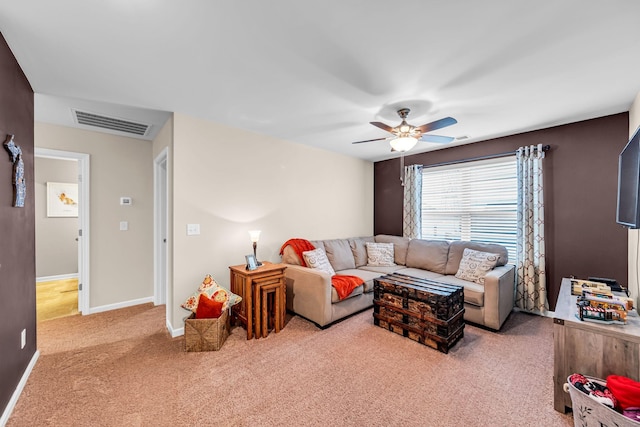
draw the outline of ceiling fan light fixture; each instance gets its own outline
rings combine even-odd
[[[405,152],[409,150],[415,146],[417,142],[416,138],[408,136],[403,137],[399,137],[394,139],[389,142],[394,151]]]

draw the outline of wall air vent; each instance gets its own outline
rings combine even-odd
[[[75,121],[79,124],[128,134],[140,136],[146,136],[151,128],[151,125],[97,114],[79,110],[72,109]]]

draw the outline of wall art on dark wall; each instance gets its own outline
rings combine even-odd
[[[14,198],[13,207],[24,207],[26,192],[26,186],[24,178],[24,164],[22,158],[22,150],[14,141],[14,135],[7,135],[4,146],[10,154],[11,160],[14,166],[13,174]]]

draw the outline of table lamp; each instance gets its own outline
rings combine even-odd
[[[257,243],[259,239],[261,231],[262,230],[250,230],[249,233],[250,237],[253,247],[254,257],[256,257],[256,261],[258,266],[262,266],[262,263],[258,261],[256,254]]]

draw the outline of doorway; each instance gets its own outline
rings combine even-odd
[[[90,307],[89,302],[89,198],[89,155],[84,153],[79,153],[54,150],[36,147],[34,153],[36,159],[50,159],[74,162],[77,167],[77,177],[76,181],[78,190],[77,211],[77,218],[75,236],[72,240],[77,240],[76,260],[77,266],[77,311],[83,314],[89,314]],[[42,196],[39,201],[46,205],[46,199]],[[54,279],[65,279],[65,276],[58,276]],[[51,277],[46,277],[43,279],[51,279]],[[36,240],[39,237],[37,233]]]
[[[168,287],[167,285],[168,279],[168,183],[168,148],[165,148],[154,160],[154,304],[159,305],[166,304],[166,323],[170,325],[170,308],[167,303],[168,299]]]

